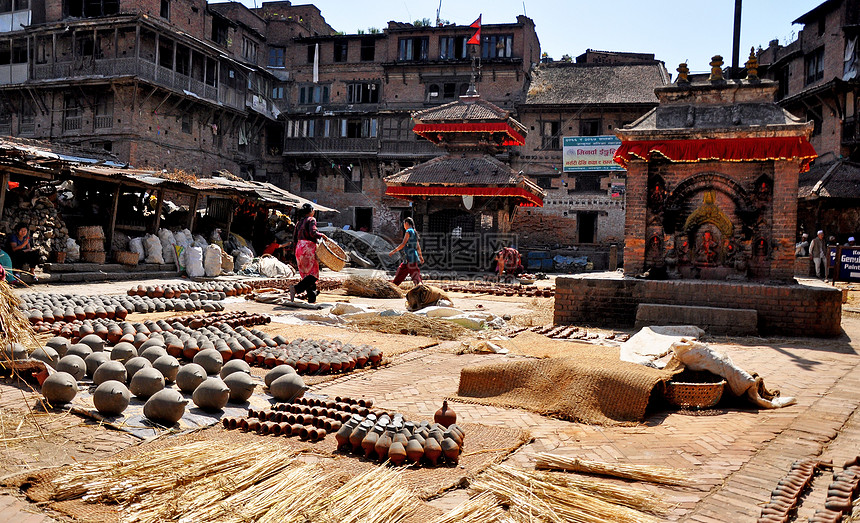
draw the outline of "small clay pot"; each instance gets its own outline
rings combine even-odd
[[[102,352],[104,349],[104,340],[96,334],[92,334],[82,337],[78,344],[84,344],[90,347],[93,352]]]
[[[193,393],[196,388],[207,379],[206,372],[200,365],[193,363],[184,365],[180,368],[176,376],[176,384],[181,391],[188,393]]]
[[[152,363],[153,363],[160,357],[168,355],[166,348],[160,345],[151,345],[140,350],[140,356],[146,358]]]
[[[296,374],[296,371],[290,366],[285,364],[283,365],[279,365],[275,367],[266,374],[264,378],[264,382],[267,387],[271,387],[271,383],[276,379],[284,375]]]
[[[109,361],[109,354],[102,352],[94,352],[85,358],[86,374],[88,377],[92,377],[99,366]]]
[[[454,440],[450,438],[444,438],[440,445],[443,453],[446,459],[455,464],[457,463],[459,458],[460,452],[460,448]]]
[[[421,441],[416,437],[412,437],[414,438],[409,440],[405,448],[406,455],[409,460],[413,462],[417,463],[423,458],[424,454],[424,448]]]
[[[348,445],[349,445],[349,437],[355,427],[348,424],[344,424],[340,428],[335,435],[335,437],[337,444],[337,449],[342,449]]]
[[[59,371],[46,378],[42,385],[42,395],[52,404],[58,404],[67,403],[73,400],[77,393],[77,381],[73,375],[63,371]]]
[[[381,435],[380,435],[375,445],[374,449],[379,461],[385,461],[388,457],[389,450],[392,444],[391,430],[387,430]],[[405,457],[405,448],[404,450],[404,459]]]
[[[76,380],[80,380],[84,378],[86,371],[86,365],[83,358],[74,354],[68,354],[60,359],[57,365],[57,370],[61,372],[67,373],[72,376]]]
[[[137,350],[132,343],[124,342],[119,342],[111,349],[110,354],[111,361],[112,360],[120,361],[124,363],[130,359],[138,356]]]
[[[396,466],[400,465],[407,459],[407,454],[404,445],[400,442],[393,442],[389,449],[388,455],[388,459]]]
[[[60,357],[64,356],[70,345],[68,338],[56,336],[51,338],[46,342],[46,346],[52,348],[58,353]]]
[[[31,358],[45,363],[55,369],[60,359],[59,353],[55,349],[47,345],[36,349],[30,355]]]
[[[153,368],[157,369],[164,377],[165,381],[170,382],[174,382],[180,368],[180,365],[177,359],[171,355],[165,354],[156,359],[153,363]]]
[[[109,380],[118,381],[124,384],[127,380],[127,371],[124,365],[118,361],[109,361],[100,365],[93,374],[93,381],[97,386]]]
[[[230,392],[230,388],[219,378],[214,377],[208,378],[195,389],[192,396],[193,402],[200,408],[206,411],[217,411],[222,409],[228,403]]]
[[[143,409],[143,413],[148,419],[173,425],[182,417],[185,411],[185,406],[188,401],[177,391],[173,389],[163,389],[150,397],[146,402]]]
[[[242,360],[235,359],[228,361],[222,367],[220,372],[220,376],[223,380],[228,376],[233,373],[239,372],[244,373],[250,375],[251,368],[246,362]],[[223,352],[222,355],[223,358]]]
[[[108,415],[119,415],[128,407],[131,394],[124,384],[114,380],[109,380],[100,384],[93,393],[93,402],[95,407],[100,413]]]
[[[87,344],[77,343],[70,346],[65,355],[74,355],[78,356],[83,359],[94,351]]]
[[[139,356],[129,359],[125,364],[128,375],[129,383],[131,382],[135,373],[145,368],[151,368],[152,364],[145,358]]]
[[[138,370],[131,378],[129,388],[130,392],[140,399],[145,399],[151,396],[165,387],[165,381],[161,372],[154,368],[149,367]]]
[[[430,437],[425,440],[424,447],[424,455],[433,466],[436,466],[439,458],[442,454],[442,449],[438,441],[434,438]]]

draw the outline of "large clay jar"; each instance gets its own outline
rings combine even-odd
[[[287,375],[291,375],[296,374],[295,369],[288,365],[278,365],[265,374],[264,381],[267,387],[271,387],[271,383],[275,380],[282,376]]]
[[[78,356],[83,359],[87,356],[93,352],[89,345],[78,343],[70,346],[65,355],[74,355]]]
[[[404,446],[400,441],[392,443],[389,449],[388,455],[388,459],[396,466],[400,465],[407,459],[407,454]]]
[[[130,400],[130,392],[123,383],[113,380],[109,380],[100,384],[93,393],[93,402],[95,407],[100,413],[108,415],[119,415],[128,407]]]
[[[165,354],[158,358],[152,363],[154,368],[160,371],[166,382],[171,382],[175,381],[178,372],[180,368],[180,364],[176,358],[167,354]]]
[[[375,447],[379,439],[380,434],[374,431],[369,431],[362,441],[361,446],[364,452],[365,457],[370,458],[371,455],[375,455]]]
[[[218,374],[222,368],[223,362],[221,354],[216,349],[203,349],[193,356],[193,363],[200,365],[209,374]]]
[[[240,371],[236,371],[227,375],[223,380],[230,390],[229,397],[230,401],[241,403],[247,401],[251,396],[255,390],[256,384],[250,374]],[[241,360],[232,360],[236,362]]]
[[[125,367],[120,361],[108,361],[98,367],[93,374],[93,382],[97,385],[110,380],[118,381],[124,383],[127,381],[127,372]]]
[[[357,424],[351,423],[347,423],[342,425],[335,435],[338,450],[342,449],[349,444],[349,437]]]
[[[135,348],[133,344],[126,342],[119,342],[111,349],[110,354],[111,360],[119,361],[124,363],[138,355],[137,349]]]
[[[46,342],[46,346],[50,347],[57,351],[60,357],[64,356],[70,345],[68,338],[56,336],[51,338]]]
[[[104,340],[96,334],[90,334],[83,337],[78,343],[88,345],[93,352],[102,352],[104,349]]]
[[[85,376],[86,368],[85,361],[79,356],[72,354],[68,354],[60,359],[57,365],[57,370],[61,372],[67,373],[72,376],[76,380],[81,380]]]
[[[443,401],[442,407],[435,413],[434,417],[434,421],[439,424],[444,426],[446,428],[452,424],[456,423],[457,418],[457,414],[449,407],[447,401]]]
[[[44,347],[40,347],[33,351],[30,355],[31,358],[43,362],[51,367],[56,368],[60,358],[59,353],[52,347],[47,345]]]
[[[194,403],[200,408],[207,411],[217,411],[222,409],[228,403],[230,392],[230,388],[219,378],[213,377],[207,379],[194,390],[192,398]]]
[[[424,448],[421,442],[417,437],[413,437],[413,439],[410,439],[407,444],[405,449],[407,458],[413,462],[418,463],[424,455]]]
[[[49,376],[42,384],[42,391],[43,395],[50,403],[55,404],[67,403],[73,400],[77,393],[77,380],[70,374],[66,372],[60,371]]]
[[[86,374],[88,377],[92,377],[97,368],[104,363],[110,361],[108,353],[102,352],[94,352],[85,358]]]
[[[140,356],[146,358],[152,363],[153,363],[160,357],[168,355],[167,351],[163,346],[159,345],[151,345],[144,348],[140,351]]]
[[[272,381],[269,388],[270,394],[280,401],[290,401],[303,395],[306,387],[302,378],[296,374],[285,374]]]
[[[151,420],[172,425],[176,423],[183,415],[185,411],[185,406],[188,401],[177,391],[173,389],[163,389],[150,397],[144,405],[143,412],[146,417]]]
[[[380,461],[385,461],[388,457],[388,453],[390,448],[392,444],[392,430],[386,430],[378,439],[374,449]],[[404,451],[404,458],[405,456],[405,449]]]
[[[425,441],[424,446],[424,455],[432,465],[437,466],[438,460],[442,453],[442,449],[439,443],[436,439],[432,437],[428,437]]]
[[[163,375],[157,369],[149,367],[150,368],[144,368],[136,372],[130,380],[129,389],[136,397],[146,399],[164,388],[165,382]]]
[[[454,440],[450,438],[444,438],[440,445],[443,453],[446,459],[455,464],[458,462],[460,452],[460,448]]]
[[[129,384],[135,373],[145,368],[151,368],[152,364],[145,358],[139,356],[129,359],[125,364],[126,369],[128,374]]]
[[[249,365],[243,360],[234,359],[229,361],[222,366],[220,373],[220,377],[224,379],[231,374],[239,372],[244,373],[250,375],[251,370]]]
[[[205,370],[198,364],[191,363],[185,365],[180,368],[176,376],[176,384],[181,391],[188,393],[193,393],[196,388],[207,379]]]

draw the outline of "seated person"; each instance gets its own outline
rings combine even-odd
[[[804,257],[809,256],[809,246],[810,244],[809,239],[809,235],[803,232],[801,241],[796,244],[795,257]]]
[[[20,223],[15,228],[15,233],[10,236],[9,243],[9,249],[8,253],[12,260],[13,267],[25,271],[29,271],[35,268],[39,261],[39,255],[38,251],[34,250],[28,228],[26,224]]]
[[[495,257],[496,269],[500,278],[506,274],[511,275],[515,275],[519,274],[524,270],[521,261],[521,257],[518,251],[511,247],[505,247],[498,252]]]

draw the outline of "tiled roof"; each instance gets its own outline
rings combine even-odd
[[[488,156],[462,158],[449,156],[441,156],[402,171],[386,178],[386,182],[390,184],[434,184],[477,185],[516,185],[520,175],[512,171],[507,165],[493,157]]]
[[[459,100],[436,107],[413,113],[413,118],[422,123],[444,122],[453,121],[461,122],[472,121],[505,121],[509,116],[509,112],[488,101],[478,97],[468,101]]]
[[[600,104],[657,103],[657,98],[654,93],[654,88],[669,84],[669,76],[662,61],[644,64],[590,64],[558,63],[540,64],[532,70],[532,79],[525,105]]]
[[[801,173],[799,181],[799,191],[798,198],[803,199],[812,199],[817,197],[830,198],[860,198],[860,164],[847,161],[843,159],[826,163],[818,163],[805,173]]]

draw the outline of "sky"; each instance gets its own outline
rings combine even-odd
[[[558,61],[564,53],[575,57],[588,49],[650,53],[663,62],[674,78],[679,63],[686,62],[692,72],[709,72],[708,62],[714,54],[722,55],[726,65],[731,65],[734,0],[525,0],[442,0],[440,18],[459,25],[469,25],[480,15],[484,24],[515,22],[518,15],[525,13],[534,20],[542,50]],[[336,30],[351,33],[371,27],[385,28],[390,20],[405,22],[426,18],[435,21],[439,0],[293,0],[293,5],[313,3],[320,9],[327,22]],[[769,40],[777,39],[784,45],[794,40],[802,25],[792,25],[792,21],[823,2],[823,0],[745,0],[742,11],[740,64],[746,61],[751,47],[767,47]],[[254,7],[255,0],[240,0],[248,6]]]

